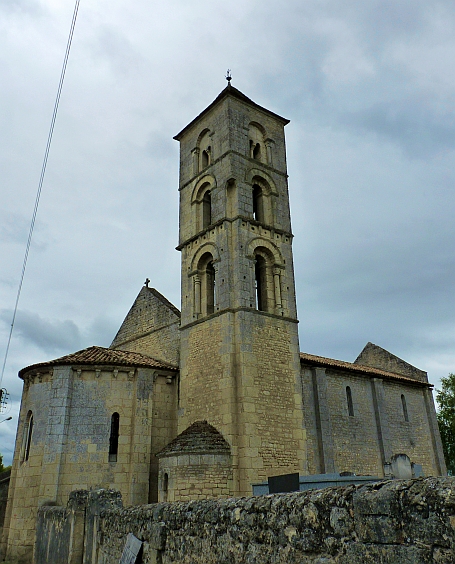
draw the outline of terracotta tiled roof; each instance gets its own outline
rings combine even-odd
[[[231,96],[241,100],[246,103],[282,121],[284,125],[288,124],[289,120],[259,105],[249,98],[236,88],[229,84],[226,88],[222,90],[215,100],[197,116],[181,131],[173,139],[179,140],[186,131],[195,123],[200,119],[211,109],[227,96]]]
[[[230,447],[228,443],[217,429],[211,425],[206,421],[196,421],[180,434],[155,456],[160,457],[169,456],[177,454],[199,454],[230,453]]]
[[[155,359],[141,353],[110,349],[96,346],[93,346],[53,360],[28,366],[20,370],[19,375],[21,377],[29,370],[44,367],[63,365],[108,365],[138,367],[162,369],[177,371],[178,367]]]
[[[430,384],[408,377],[398,374],[367,366],[314,355],[306,353],[300,353],[300,359],[301,363],[308,364],[315,366],[317,365],[329,368],[337,368],[371,376],[372,377],[379,377],[387,379],[396,380],[414,384],[418,386],[428,387],[432,387]]]

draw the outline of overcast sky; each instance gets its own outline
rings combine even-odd
[[[370,340],[429,373],[430,381],[438,385],[439,378],[455,370],[455,220],[454,164],[455,142],[455,5],[453,1],[392,0],[290,0],[279,2],[268,0],[166,0],[81,0],[79,14],[4,382],[11,397],[5,417],[12,415],[14,420],[0,424],[0,449],[7,464],[11,461],[22,385],[16,374],[21,367],[60,356],[91,345],[108,346],[146,278],[175,305],[180,306],[178,235],[178,143],[171,138],[218,96],[226,84],[225,71],[232,68],[233,85],[261,105],[291,120],[286,131],[301,351],[352,361]],[[48,131],[73,10],[74,0],[4,0],[0,1],[0,350],[3,361]]]

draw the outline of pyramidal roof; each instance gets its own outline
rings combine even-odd
[[[223,90],[221,92],[213,102],[208,106],[174,137],[174,139],[179,141],[186,131],[190,128],[214,107],[224,99],[229,96],[236,98],[253,107],[283,122],[283,125],[289,124],[289,120],[259,105],[245,95],[239,90],[231,85],[229,82],[227,87]]]
[[[201,454],[230,453],[230,447],[228,443],[217,429],[205,421],[197,421],[192,424],[165,447],[155,456],[160,457],[171,456],[178,454]]]
[[[32,369],[45,368],[53,366],[70,365],[106,365],[150,368],[163,369],[177,371],[178,367],[155,359],[141,353],[110,349],[96,346],[93,346],[56,359],[28,366],[20,370],[19,377],[23,377],[25,373]]]

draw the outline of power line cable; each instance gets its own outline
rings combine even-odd
[[[80,0],[76,0],[68,39],[62,68],[55,102],[43,161],[41,171],[29,233],[25,253],[20,280],[14,308],[12,320],[0,378],[0,386],[3,379],[11,341],[14,326],[26,268],[38,209],[49,155],[55,124],[63,85],[75,27],[79,6]]]

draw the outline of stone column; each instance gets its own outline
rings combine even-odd
[[[384,389],[383,380],[379,378],[372,378],[372,384],[373,400],[379,443],[381,458],[382,459],[384,475],[387,475],[387,468],[390,464],[392,455],[393,455],[391,438],[386,409],[385,394]]]
[[[52,501],[63,505],[63,501],[59,495],[59,489],[66,445],[67,441],[69,420],[69,413],[72,399],[73,381],[73,371],[71,366],[57,366],[53,368],[52,391],[49,404],[49,415],[43,455],[43,476],[47,476],[47,480],[42,480],[39,492],[39,506],[44,502]],[[53,480],[48,480],[51,474]]]
[[[218,288],[219,282],[219,263],[217,262],[218,263],[213,263],[214,273],[214,283],[213,281],[214,287],[214,312],[219,311],[219,286]]]
[[[436,414],[432,392],[428,387],[423,390],[425,406],[430,430],[430,432],[434,454],[435,466],[440,475],[446,476],[447,472],[439,429]]]
[[[201,310],[201,281],[200,276],[196,274],[194,277],[194,307],[193,309],[194,313],[194,317],[197,318],[200,316]]]
[[[320,455],[320,473],[332,473],[336,472],[335,466],[333,437],[330,413],[327,398],[327,381],[325,368],[317,368],[313,369],[313,378],[315,390],[315,401],[318,439]]]
[[[280,314],[282,308],[281,289],[281,269],[277,267],[276,266],[273,270],[274,281],[275,295],[275,303],[276,307]]]
[[[270,139],[266,139],[265,142],[267,158],[267,163],[269,166],[273,166],[273,146],[274,142]]]

